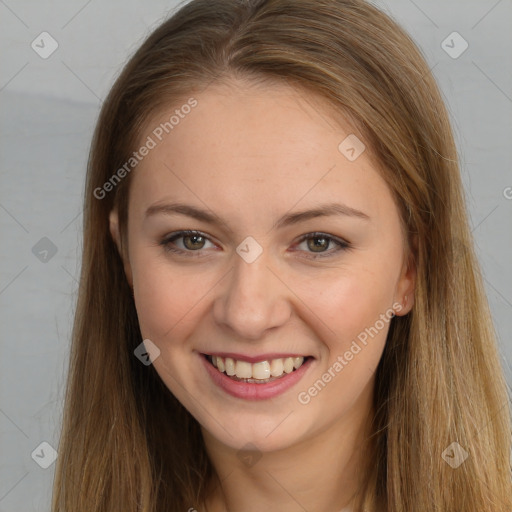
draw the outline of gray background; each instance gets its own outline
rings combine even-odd
[[[2,238],[0,249],[0,315],[2,357],[0,361],[0,512],[49,511],[54,464],[43,470],[34,460],[48,461],[49,448],[38,448],[43,441],[57,447],[60,419],[81,248],[82,193],[88,149],[100,105],[120,68],[146,35],[178,4],[164,1],[79,0],[25,1],[0,0],[0,173],[0,227]],[[441,87],[452,116],[455,134],[462,160],[462,170],[477,248],[499,339],[504,368],[509,382],[512,376],[508,361],[512,361],[512,228],[512,143],[512,30],[512,0],[431,1],[423,0],[374,1],[405,27],[421,47]],[[30,45],[42,31],[48,31],[60,46],[48,59],[42,59]],[[455,30],[470,44],[460,57],[454,59],[441,47],[444,40]],[[452,53],[460,49],[461,40],[448,40]],[[56,254],[39,252],[46,246],[57,250]],[[40,458],[31,455],[37,447]]]

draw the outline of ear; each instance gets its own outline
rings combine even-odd
[[[127,280],[131,288],[133,289],[133,282],[131,266],[129,260],[128,256],[123,249],[120,233],[118,211],[115,209],[110,212],[109,217],[109,225],[110,233],[116,245],[121,258],[123,262],[124,269]]]
[[[414,304],[414,296],[417,270],[415,260],[415,256],[417,252],[417,237],[414,237],[411,242],[411,246],[405,259],[397,286],[395,296],[394,304],[400,305],[395,308],[395,314],[398,316],[403,316],[410,312]]]

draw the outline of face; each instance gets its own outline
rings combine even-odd
[[[392,314],[406,314],[412,305],[414,270],[407,264],[399,214],[390,190],[369,157],[352,139],[339,146],[353,131],[328,117],[329,108],[284,85],[258,86],[243,81],[212,86],[194,97],[197,102],[191,109],[174,106],[153,119],[141,140],[151,137],[156,144],[132,171],[128,219],[128,250],[124,257],[127,278],[133,289],[142,336],[157,346],[161,353],[152,363],[164,383],[201,424],[204,432],[221,444],[238,450],[250,442],[263,451],[279,450],[313,438],[330,429],[346,426],[369,407],[376,369],[383,350]],[[157,128],[179,109],[179,120],[168,133]],[[111,214],[111,231],[115,241],[120,241],[116,211]],[[402,307],[405,294],[410,298]]]

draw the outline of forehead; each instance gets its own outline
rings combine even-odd
[[[140,140],[153,139],[155,145],[141,161],[133,175],[130,195],[141,208],[161,199],[171,197],[178,199],[188,198],[234,212],[253,208],[254,215],[263,208],[275,210],[291,209],[300,200],[302,206],[325,200],[342,200],[354,208],[376,210],[383,209],[391,198],[389,189],[365,150],[353,161],[344,152],[346,145],[355,142],[353,129],[340,115],[336,117],[327,103],[318,98],[284,84],[257,85],[244,82],[231,82],[213,85],[153,117]],[[363,146],[356,146],[358,153]]]

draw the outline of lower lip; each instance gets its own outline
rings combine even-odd
[[[247,400],[262,400],[275,397],[283,393],[290,388],[300,380],[311,365],[313,359],[309,358],[300,368],[280,378],[270,382],[262,384],[241,382],[233,380],[224,373],[221,372],[217,369],[207,360],[205,356],[200,354],[199,356],[203,362],[207,371],[214,383],[227,393],[235,397]]]

